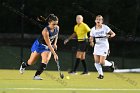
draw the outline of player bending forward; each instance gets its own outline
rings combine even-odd
[[[42,61],[40,64],[40,65],[33,78],[35,80],[42,80],[42,77],[41,79],[40,75],[46,68],[47,64],[49,61],[51,57],[51,55],[52,53],[56,62],[58,60],[58,56],[55,51],[54,49],[57,49],[57,40],[59,31],[58,20],[57,16],[53,15],[55,14],[51,14],[48,16],[48,20],[47,20],[49,25],[46,26],[43,30],[41,36],[37,39],[36,40],[33,44],[31,50],[31,55],[28,61],[26,62],[28,63],[23,62],[21,65],[20,69],[20,73],[23,74],[26,67],[27,67],[35,63],[40,55],[41,55]]]

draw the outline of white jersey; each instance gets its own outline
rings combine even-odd
[[[108,38],[104,37],[107,36],[107,32],[108,33],[112,30],[106,25],[102,25],[102,28],[101,29],[97,29],[94,27],[91,29],[90,36],[95,38],[95,43],[96,41],[94,48],[94,54],[97,55],[107,56],[109,48],[109,45]],[[98,38],[101,37],[103,38]]]

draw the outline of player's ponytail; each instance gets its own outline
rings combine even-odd
[[[53,14],[49,14],[46,18],[42,16],[37,17],[37,20],[43,24],[45,24],[45,25],[52,21],[58,21],[58,17]]]
[[[37,21],[44,23],[46,22],[46,18],[42,16],[38,16],[40,17],[37,17]]]

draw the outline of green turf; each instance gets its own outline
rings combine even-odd
[[[0,93],[48,93],[86,93],[84,92],[89,93],[140,93],[140,90],[135,90],[136,89],[140,89],[140,74],[136,73],[105,73],[105,78],[102,80],[100,80],[96,79],[97,75],[99,75],[95,72],[90,72],[90,75],[86,76],[83,76],[79,75],[82,72],[78,72],[78,75],[72,75],[68,75],[67,72],[63,72],[66,78],[66,76],[68,76],[71,78],[69,79],[64,78],[62,81],[59,77],[59,73],[56,71],[46,71],[41,75],[44,80],[40,81],[32,80],[35,70],[26,70],[25,74],[21,75],[22,74],[19,74],[18,70],[0,70]],[[132,90],[133,88],[134,90]],[[121,90],[118,90],[119,89]],[[123,90],[124,89],[126,90]]]

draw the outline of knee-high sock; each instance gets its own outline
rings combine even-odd
[[[78,66],[79,66],[80,60],[78,57],[76,60],[76,63],[75,63],[73,71],[75,72],[76,71]]]
[[[22,65],[23,68],[27,68],[25,67],[30,66],[29,64],[24,62]]]
[[[98,63],[96,63],[94,64],[99,74],[99,75],[103,75],[103,73],[102,66]]]
[[[103,66],[111,66],[113,64],[107,60],[105,60],[105,62]]]
[[[84,72],[88,72],[87,67],[85,60],[81,60],[82,64],[84,68]]]
[[[38,69],[35,74],[35,76],[40,75],[46,68],[47,64],[43,63],[40,63],[40,65]]]

